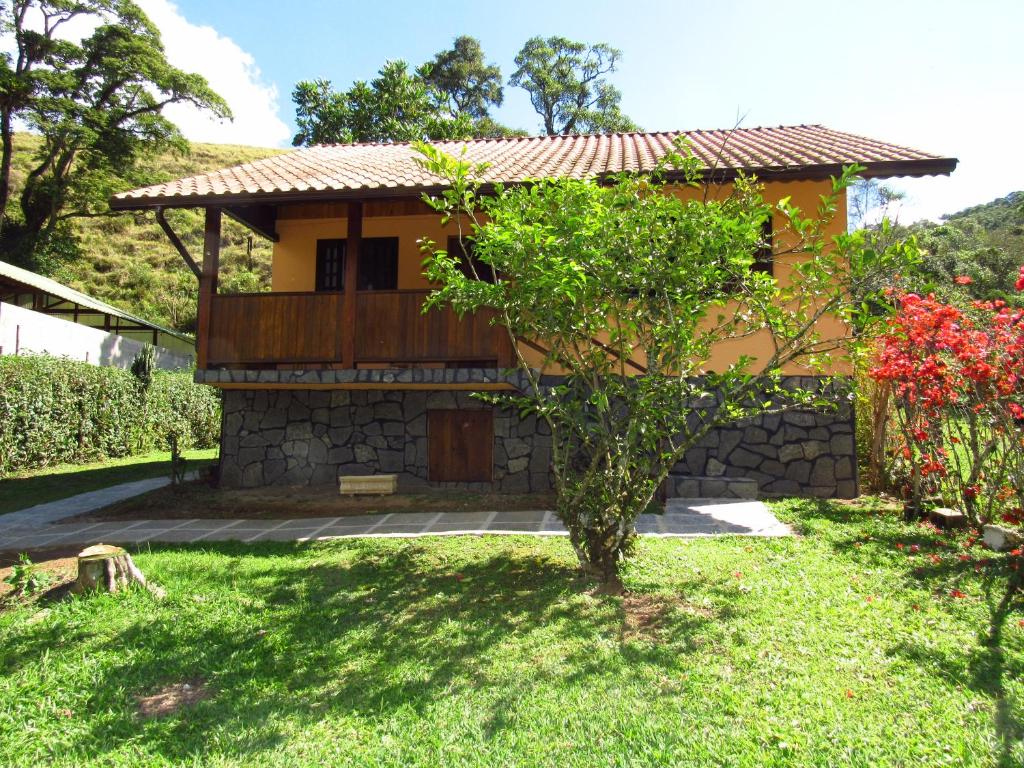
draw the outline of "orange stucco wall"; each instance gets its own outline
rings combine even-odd
[[[345,217],[299,218],[294,214],[304,215],[305,209],[297,208],[278,219],[277,228],[280,239],[273,248],[272,291],[313,291],[315,286],[316,243],[317,239],[344,238],[348,229]],[[430,287],[421,272],[422,257],[416,240],[426,236],[445,248],[447,237],[458,232],[454,222],[443,228],[438,215],[418,213],[414,215],[368,216],[363,220],[363,237],[399,237],[399,290]],[[831,186],[829,181],[768,182],[764,189],[765,200],[773,205],[786,196],[807,215],[813,215],[819,203],[819,196],[830,192]],[[767,331],[720,344],[709,363],[712,369],[723,367],[741,355],[764,357],[770,343]],[[802,256],[790,254],[775,257],[774,276],[783,284],[789,283],[792,267]],[[829,236],[845,231],[846,223],[845,197],[843,197],[836,216],[827,232]],[[834,336],[839,320],[826,317],[819,326],[823,335]],[[704,194],[703,189],[677,188],[675,193],[684,198],[697,198]],[[709,196],[729,195],[732,185],[722,185],[710,189]],[[847,372],[847,366],[836,356],[833,373]],[[522,351],[529,361],[539,357],[537,352],[524,347]],[[790,367],[788,373],[802,372],[799,368]],[[784,248],[787,243],[781,242],[776,246]]]
[[[318,239],[346,238],[347,222],[345,218],[325,218],[321,219],[282,219],[277,222],[277,229],[280,239],[274,246],[272,268],[272,291],[313,291],[315,287],[316,243]],[[421,266],[423,258],[416,240],[427,236],[443,248],[449,235],[458,234],[456,225],[441,227],[439,215],[414,215],[370,217],[363,219],[363,237],[399,237],[399,262],[398,289],[428,288],[429,284],[422,275]]]

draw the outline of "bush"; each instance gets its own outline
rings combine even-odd
[[[137,379],[129,371],[47,356],[0,356],[0,476],[26,469],[68,462],[77,462],[129,455],[138,450],[166,449],[169,432],[176,431],[181,447],[201,448],[212,447],[217,443],[220,421],[219,397],[214,389],[193,383],[191,372],[156,371],[145,408]]]

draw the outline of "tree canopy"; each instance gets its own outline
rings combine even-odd
[[[437,53],[432,60],[421,67],[420,72],[424,81],[435,89],[440,104],[447,107],[449,113],[453,118],[463,113],[476,121],[490,117],[489,111],[492,106],[500,106],[503,102],[502,72],[496,64],[486,63],[481,45],[475,38],[463,35],[456,38],[452,48]]]
[[[620,111],[621,92],[608,82],[604,75],[614,72],[622,56],[621,51],[603,43],[591,45],[556,36],[548,38],[535,37],[528,40],[515,58],[516,69],[509,81],[510,85],[522,87],[529,93],[532,105],[541,118],[544,131],[549,135],[572,133],[605,133],[637,130],[637,125]]]
[[[0,55],[0,82],[4,85],[0,108],[3,155],[0,165],[0,201],[3,205],[5,246],[35,267],[67,218],[104,214],[110,192],[145,180],[138,162],[152,151],[169,146],[187,147],[177,127],[161,113],[167,105],[186,102],[220,117],[230,117],[230,109],[201,76],[185,72],[168,64],[158,29],[131,0],[13,0],[3,11],[0,33],[10,43],[14,53]],[[10,196],[14,122],[20,120],[44,138],[19,194],[19,218],[13,221],[6,206]],[[62,27],[76,17],[88,17],[95,25],[92,32],[79,42],[61,37]]]
[[[487,62],[479,40],[465,35],[456,38],[451,48],[443,50],[414,70],[403,60],[387,62],[373,81],[356,81],[346,90],[336,90],[329,79],[303,80],[296,85],[292,95],[299,129],[293,140],[294,146],[341,142],[376,142],[526,135],[525,131],[498,123],[490,112],[505,101],[501,70],[497,64]],[[635,130],[637,126],[620,111],[621,94],[605,77],[615,71],[622,52],[603,43],[592,45],[554,37],[530,39],[515,58],[517,69],[508,84],[527,90],[548,134]]]
[[[416,72],[411,71],[406,61],[388,61],[372,81],[356,81],[348,91],[336,92],[328,80],[304,81],[298,83],[293,93],[299,130],[293,140],[295,146],[328,143],[408,141],[426,139],[464,138],[472,135],[472,120],[467,113],[451,114],[440,108],[438,93]]]
[[[372,81],[357,81],[346,91],[336,91],[329,80],[300,81],[292,94],[299,131],[292,141],[295,146],[328,143],[369,142],[391,142],[515,135],[521,133],[495,122],[489,110],[503,102],[501,69],[493,63],[486,63],[479,41],[469,36],[459,36],[450,49],[446,49],[415,70],[402,60],[387,62]]]
[[[636,517],[645,510],[673,466],[713,428],[793,408],[825,405],[820,393],[783,387],[782,371],[794,364],[820,371],[852,341],[854,328],[865,334],[873,317],[862,306],[915,258],[913,244],[896,243],[884,249],[870,248],[864,232],[827,237],[828,226],[839,210],[839,199],[859,168],[848,168],[814,214],[804,215],[785,198],[772,210],[752,181],[741,177],[728,197],[684,200],[663,183],[665,167],[652,175],[621,174],[601,182],[557,177],[480,194],[482,168],[422,143],[423,166],[446,181],[450,188],[428,202],[459,226],[472,245],[472,260],[423,242],[427,276],[436,287],[427,304],[452,306],[458,313],[490,310],[508,333],[526,384],[522,393],[496,394],[491,399],[547,421],[552,435],[552,469],[559,513],[584,571],[614,585],[621,559],[631,551]],[[784,283],[752,267],[765,242],[763,223],[772,212],[783,236],[775,240],[775,254],[801,253],[801,262]],[[722,344],[759,333],[758,357],[744,356],[727,365],[711,366],[711,355]],[[674,154],[665,160],[695,186],[700,162]],[[517,340],[526,338],[542,352],[543,360],[525,358]],[[818,323],[825,317],[843,317],[848,323]]]

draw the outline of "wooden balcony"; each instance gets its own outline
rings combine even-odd
[[[506,331],[489,323],[489,314],[479,313],[460,318],[451,309],[434,309],[423,315],[422,305],[429,292],[425,290],[355,292],[355,314],[345,313],[346,296],[341,293],[303,293],[215,294],[210,297],[208,337],[198,341],[207,345],[206,368],[335,367],[429,365],[433,364],[504,367],[512,365],[512,350]],[[346,334],[352,334],[352,360],[345,360]],[[345,328],[345,316],[354,317],[352,328]]]

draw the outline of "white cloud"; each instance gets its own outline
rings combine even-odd
[[[172,105],[165,109],[165,115],[177,124],[187,138],[196,141],[264,146],[281,146],[290,140],[290,130],[279,116],[278,92],[276,86],[264,81],[253,57],[232,40],[211,27],[191,24],[170,0],[138,0],[139,5],[160,30],[169,62],[178,68],[204,76],[212,88],[226,100],[234,115],[234,121],[218,120],[189,105]]]

